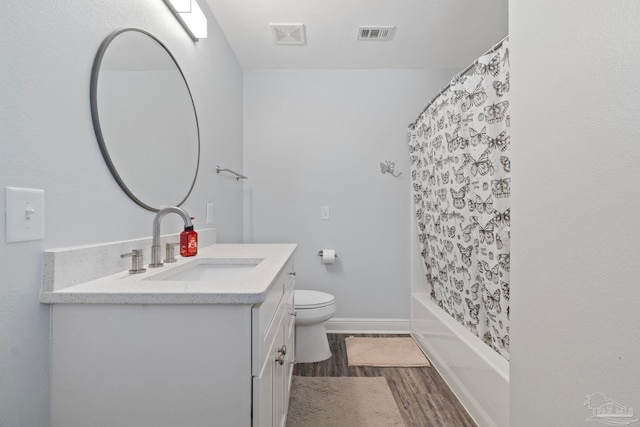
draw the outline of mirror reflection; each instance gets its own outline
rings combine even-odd
[[[137,204],[154,212],[165,206],[179,206],[184,202],[192,190],[198,170],[200,146],[197,116],[189,88],[180,68],[171,53],[157,38],[142,30],[129,28],[115,32],[103,42],[96,57],[91,80],[91,102],[93,122],[100,149],[111,172],[120,186]]]

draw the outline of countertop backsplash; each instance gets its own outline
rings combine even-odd
[[[150,263],[152,237],[97,244],[45,250],[43,256],[43,292],[49,292],[96,279],[129,269],[131,265],[131,258],[121,258],[120,255],[128,253],[135,249],[144,249],[144,264]],[[203,248],[216,243],[216,228],[197,230],[198,234],[199,246]],[[179,242],[179,233],[160,236],[164,254],[164,245],[168,242]]]

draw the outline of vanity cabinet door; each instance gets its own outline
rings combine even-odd
[[[288,309],[284,312],[276,341],[276,346],[275,361],[273,373],[273,427],[285,427],[288,407],[292,374],[293,372],[295,343],[293,339],[294,335],[294,323],[293,308]],[[292,308],[293,306],[293,293],[290,299]]]
[[[285,391],[283,385],[285,381],[287,369],[285,360],[286,358],[286,351],[284,347],[284,339],[283,328],[281,324],[278,336],[276,340],[276,353],[273,365],[274,366],[273,385],[273,427],[283,427],[286,420],[285,416],[286,414],[284,402]]]
[[[252,359],[252,375],[259,376],[263,366],[267,359],[271,346],[275,342],[280,322],[286,309],[285,302],[288,298],[293,268],[293,260],[289,260],[275,280],[270,290],[262,303],[253,307],[252,312],[252,346],[253,350]],[[281,346],[282,342],[276,342]]]
[[[271,363],[267,362],[264,366],[260,376],[253,378],[253,427],[272,427],[275,415],[273,410],[274,406],[274,395],[273,391],[275,364],[275,360]]]
[[[286,369],[285,354],[283,354],[284,332],[282,316],[279,323],[274,327],[277,327],[277,332],[268,353],[268,358],[263,366],[259,377],[254,377],[253,382],[253,427],[277,427],[284,426],[285,418],[285,409],[284,402],[285,388],[283,387],[288,369]]]
[[[292,275],[288,284],[288,289],[286,293],[286,305],[285,316],[283,319],[284,345],[286,346],[286,351],[284,368],[283,388],[284,392],[283,403],[283,408],[286,422],[286,415],[288,411],[288,406],[293,372],[295,360],[295,313],[294,298],[295,276]]]
[[[285,427],[293,369],[295,343],[294,288],[294,277],[291,264],[282,274],[275,288],[271,292],[281,297],[277,309],[267,305],[254,308],[254,319],[258,319],[268,322],[269,326],[258,341],[261,345],[261,350],[256,353],[261,363],[258,375],[253,378],[253,427]],[[264,307],[274,314],[272,320],[260,312]],[[257,327],[254,332],[261,330]],[[266,355],[264,360],[261,355]]]

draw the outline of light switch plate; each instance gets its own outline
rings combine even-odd
[[[320,219],[323,220],[330,220],[330,207],[328,206],[321,206],[320,209]]]
[[[6,187],[6,242],[9,243],[26,241],[41,240],[44,238],[44,190]]]

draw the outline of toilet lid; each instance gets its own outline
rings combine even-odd
[[[294,304],[296,309],[307,309],[324,307],[334,303],[334,296],[330,294],[318,291],[308,290],[295,290],[295,300]]]

